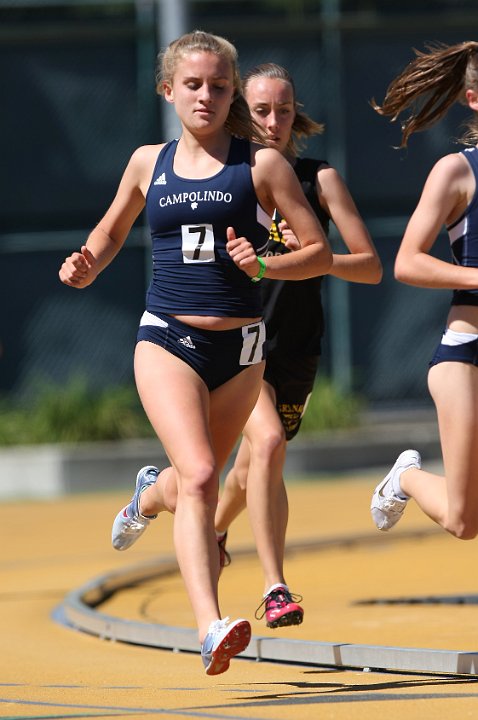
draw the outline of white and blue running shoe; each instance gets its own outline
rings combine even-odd
[[[148,487],[155,483],[159,474],[158,468],[151,466],[145,466],[139,471],[137,475],[135,492],[130,503],[119,512],[114,521],[112,529],[112,541],[113,547],[117,550],[126,550],[143,534],[152,519],[156,519],[157,515],[146,517],[141,514],[139,508],[140,494]]]
[[[401,453],[387,476],[377,485],[373,494],[371,504],[371,512],[372,518],[377,528],[383,531],[387,531],[393,527],[401,518],[410,497],[400,494],[400,477],[403,472],[411,468],[421,469],[421,457],[418,451],[410,449]]]
[[[237,619],[231,623],[228,617],[221,620],[217,620],[211,623],[201,648],[201,654],[207,675],[218,675],[228,670],[232,658],[244,650],[248,646],[251,636],[251,627],[249,622],[244,619]]]

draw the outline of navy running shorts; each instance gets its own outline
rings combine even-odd
[[[233,330],[220,331],[199,329],[181,322],[172,316],[144,311],[137,334],[137,342],[146,341],[156,344],[186,362],[203,380],[210,391],[222,385],[248,366],[261,362],[264,358],[265,326],[263,321],[255,322]]]
[[[461,362],[478,366],[478,337],[466,342],[459,342],[455,344],[446,343],[447,333],[445,333],[432,358],[429,364],[430,368],[442,362]],[[455,337],[459,338],[459,333],[455,333]]]
[[[442,343],[438,346],[429,364],[429,368],[442,362],[463,362],[472,365],[478,366],[478,340],[472,340],[471,342],[463,343],[460,345],[445,345]]]

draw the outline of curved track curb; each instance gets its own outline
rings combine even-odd
[[[54,613],[55,620],[72,628],[95,635],[101,638],[176,651],[199,652],[196,629],[132,621],[104,614],[97,608],[116,592],[152,579],[179,572],[175,557],[164,557],[143,565],[138,565],[98,577],[68,594]],[[352,668],[423,673],[478,675],[478,652],[393,647],[347,643],[320,642],[253,636],[248,648],[239,656],[257,660],[348,669]],[[288,544],[288,551],[313,549],[317,550],[360,543],[377,543],[377,537],[375,533]],[[394,534],[394,540],[433,534],[436,530]],[[250,554],[256,550],[247,548],[234,553],[242,555]]]

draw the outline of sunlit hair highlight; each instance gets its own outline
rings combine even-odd
[[[410,115],[401,123],[402,136],[400,148],[406,147],[408,140],[412,133],[426,130],[440,120],[455,102],[466,104],[465,92],[469,89],[478,91],[478,42],[468,41],[451,46],[440,43],[425,46],[428,52],[422,52],[415,49],[416,58],[389,84],[383,104],[379,105],[372,98],[371,105],[379,114],[390,117],[392,122],[397,121],[402,113],[408,110]],[[460,140],[466,144],[475,145],[478,141],[478,119],[475,115],[467,124],[467,130]]]
[[[239,70],[237,49],[227,39],[199,30],[184,35],[170,43],[165,50],[158,54],[155,77],[157,94],[164,95],[164,84],[171,85],[179,62],[191,53],[198,52],[204,52],[211,53],[225,59],[231,65],[233,77],[234,97],[225,126],[226,130],[237,137],[264,142],[265,138],[263,131],[252,118],[250,111],[242,93],[242,84]]]
[[[292,87],[295,112],[296,112],[291,135],[286,148],[287,153],[295,157],[299,154],[303,146],[302,139],[317,134],[323,133],[324,129],[324,125],[316,122],[300,109],[303,105],[297,101],[295,85],[292,77],[288,71],[283,67],[274,63],[266,63],[257,65],[249,70],[243,77],[243,91],[245,96],[247,96],[247,88],[252,79],[263,78],[277,79],[288,83]]]

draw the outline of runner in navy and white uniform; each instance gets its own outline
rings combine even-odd
[[[267,334],[267,360],[260,397],[244,430],[243,438],[232,469],[228,474],[216,515],[216,528],[223,566],[230,560],[225,545],[227,530],[236,516],[247,505],[264,575],[263,599],[256,613],[257,618],[264,617],[270,628],[302,623],[303,613],[299,597],[291,594],[284,576],[284,554],[288,509],[283,473],[287,442],[297,434],[317,373],[324,323],[321,296],[321,277],[315,277],[297,282],[267,280],[262,284]],[[322,127],[298,109],[293,81],[286,69],[272,63],[254,67],[244,78],[244,92],[254,118],[266,131],[269,146],[278,149],[293,167],[308,200],[327,234],[331,218],[342,235],[349,254],[334,255],[331,273],[343,279],[376,284],[381,280],[381,264],[366,228],[344,183],[338,174],[326,161],[297,157],[299,138],[323,131]],[[286,221],[290,216],[275,213],[266,257],[291,256],[300,246]]]
[[[172,42],[158,60],[157,89],[174,106],[183,128],[179,140],[165,145],[144,146],[134,151],[112,204],[81,250],[65,259],[60,271],[60,280],[78,289],[91,284],[119,252],[135,220],[146,205],[153,241],[153,276],[139,330],[134,363],[137,387],[143,406],[172,464],[162,472],[152,465],[139,470],[133,500],[117,514],[112,531],[113,546],[120,551],[132,546],[159,511],[175,512],[174,537],[178,562],[197,623],[202,657],[207,674],[216,675],[228,669],[230,660],[249,644],[250,622],[241,618],[232,622],[221,618],[218,602],[219,553],[213,525],[219,486],[219,475],[258,397],[264,368],[264,330],[259,280],[263,277],[298,280],[328,272],[332,260],[327,241],[288,163],[277,151],[249,142],[259,136],[241,92],[236,50],[227,40],[197,30]],[[260,258],[267,241],[271,215],[276,206],[293,221],[293,228],[301,242],[301,250],[291,256]]]
[[[146,209],[152,237],[153,261],[152,281],[147,294],[146,311],[141,319],[138,338],[166,347],[170,352],[185,360],[202,378],[210,390],[218,387],[249,365],[262,359],[262,349],[265,337],[264,324],[255,321],[232,330],[210,329],[197,320],[194,328],[179,320],[177,316],[214,317],[228,316],[246,318],[258,318],[263,314],[259,285],[230,260],[225,241],[231,217],[236,218],[234,229],[237,234],[250,238],[256,254],[262,257],[266,249],[271,218],[258,203],[251,175],[250,142],[232,137],[226,165],[211,178],[195,179],[178,177],[173,168],[179,141],[174,140],[163,147],[158,157],[146,198]],[[243,358],[243,346],[252,358]]]
[[[419,451],[406,449],[399,457],[388,475],[377,485],[372,498],[371,511],[374,522],[380,530],[388,530],[400,520],[408,500],[412,497],[431,519],[457,538],[472,540],[478,533],[478,185],[478,43],[473,41],[450,46],[437,45],[419,54],[390,85],[382,106],[374,105],[380,114],[396,118],[406,111],[408,116],[402,128],[402,148],[412,133],[428,128],[440,119],[454,102],[466,103],[475,114],[463,139],[466,149],[444,156],[433,167],[427,179],[419,202],[409,222],[396,259],[395,273],[397,280],[420,287],[450,289],[453,293],[445,330],[430,364],[428,384],[437,411],[445,476],[423,471]],[[447,228],[451,245],[451,262],[432,257],[431,250],[443,225]],[[430,108],[429,97],[436,99]]]

